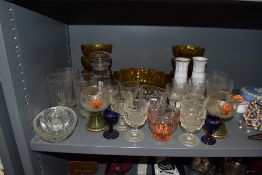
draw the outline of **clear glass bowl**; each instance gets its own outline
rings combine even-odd
[[[64,140],[71,135],[75,128],[77,123],[77,117],[75,112],[70,108],[62,106],[56,106],[44,110],[39,113],[35,118],[33,122],[33,126],[36,133],[44,140],[50,142],[60,142]]]

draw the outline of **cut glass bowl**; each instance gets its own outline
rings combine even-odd
[[[44,110],[39,113],[35,118],[33,122],[33,126],[36,133],[44,140],[50,142],[60,142],[64,140],[71,135],[75,128],[77,123],[77,117],[75,112],[70,108],[62,106],[56,106]]]

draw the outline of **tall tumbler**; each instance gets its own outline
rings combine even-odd
[[[67,74],[65,73],[54,73],[52,74],[47,76],[47,80],[48,84],[49,92],[50,97],[52,106],[58,106],[58,105],[70,107],[72,108],[73,106],[73,91],[72,82],[73,78]]]

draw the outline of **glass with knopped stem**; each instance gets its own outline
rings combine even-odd
[[[134,99],[133,98],[132,103],[128,104],[130,103],[125,104],[125,108],[124,110],[126,111],[127,115],[124,116],[126,122],[131,128],[124,133],[124,138],[130,142],[140,142],[144,140],[145,134],[144,135],[143,131],[139,130],[138,127],[143,125],[145,122],[147,118],[148,106],[147,101],[140,99]]]
[[[180,109],[181,114],[180,117],[181,127],[186,131],[178,137],[178,141],[182,144],[188,147],[193,147],[198,145],[200,141],[198,137],[193,134],[197,132],[202,128],[206,117],[205,101],[205,97],[201,95],[192,93],[194,94],[187,94],[183,97],[181,111]]]
[[[106,109],[103,114],[107,123],[109,124],[109,129],[103,132],[103,137],[107,139],[115,139],[119,136],[119,132],[112,127],[118,122],[119,116],[120,114],[116,112],[109,109]]]
[[[90,131],[101,131],[107,128],[109,126],[108,125],[104,118],[102,114],[102,111],[106,109],[110,103],[109,102],[109,97],[108,92],[106,88],[98,85],[93,85],[95,86],[89,86],[81,88],[80,89],[80,94],[81,92],[80,99],[80,103],[87,112],[91,112],[91,113],[86,125],[86,129]]]
[[[208,114],[208,116],[205,122],[205,125],[207,129],[207,134],[203,136],[202,137],[201,139],[205,144],[212,145],[216,143],[216,139],[212,136],[214,132],[218,132],[217,133],[218,138],[223,138],[228,136],[228,132],[225,125],[224,120],[233,117],[233,116],[236,112],[238,104],[238,102],[233,96],[231,93],[223,91],[219,91],[213,93],[208,96],[208,101],[206,107]]]
[[[132,102],[133,98],[132,94],[130,92],[124,91],[119,91],[119,94],[115,96],[112,97],[111,109],[114,111],[119,113],[120,114],[119,119],[117,123],[114,127],[118,130],[120,131],[124,131],[127,130],[128,127],[125,121],[124,116],[127,115],[125,110],[125,105],[126,105],[130,106]]]

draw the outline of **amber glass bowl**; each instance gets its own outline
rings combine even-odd
[[[193,45],[176,45],[172,47],[172,51],[174,56],[177,57],[184,57],[191,58],[195,56],[203,56],[204,54],[205,49],[201,47]]]
[[[93,44],[85,44],[81,45],[81,49],[84,56],[89,56],[90,53],[94,51],[103,51],[107,52],[111,54],[112,52],[113,47],[112,44],[111,44],[95,43]]]
[[[170,76],[168,75],[163,71],[158,70],[154,69],[142,68],[129,68],[125,69],[122,69],[113,73],[113,79],[115,79],[121,82],[126,81],[133,81],[139,84],[140,85],[150,85],[160,87],[165,87],[165,86],[167,82],[170,82]]]
[[[81,58],[81,61],[82,65],[86,71],[86,72],[90,72],[92,71],[91,62],[89,56],[90,53],[96,51],[103,51],[107,52],[111,54],[112,52],[113,47],[112,44],[104,44],[100,43],[97,43],[93,44],[85,44],[81,45],[81,48],[83,55]],[[110,61],[111,66],[110,64],[110,70],[111,68],[112,62],[112,58]]]

